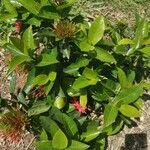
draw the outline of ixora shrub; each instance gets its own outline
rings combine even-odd
[[[35,143],[38,150],[62,149],[71,150],[79,150],[93,149],[100,150],[105,149],[108,136],[116,134],[122,129],[124,125],[132,125],[132,118],[139,118],[141,109],[143,105],[141,97],[144,91],[149,89],[149,83],[145,82],[150,64],[150,24],[144,19],[139,17],[137,20],[137,26],[133,39],[126,38],[121,28],[112,27],[109,23],[105,21],[103,17],[96,17],[93,21],[73,12],[71,7],[77,0],[18,0],[14,1],[8,0],[3,0],[0,20],[3,24],[6,20],[10,20],[15,25],[12,28],[12,33],[3,46],[7,50],[11,52],[11,60],[9,64],[9,69],[8,74],[11,78],[10,83],[10,89],[12,101],[7,101],[1,98],[1,107],[8,107],[10,113],[17,107],[16,111],[23,112],[19,116],[24,119],[17,121],[18,126],[24,126],[38,137]],[[8,113],[4,113],[0,121],[1,125],[0,133],[3,134],[4,130],[3,126],[5,117],[9,128],[13,121],[8,121]],[[24,75],[24,81],[20,81],[20,86],[15,87],[15,83],[18,83],[16,74]],[[9,118],[13,117],[16,119],[14,115],[9,115]],[[18,111],[18,105],[20,106]]]

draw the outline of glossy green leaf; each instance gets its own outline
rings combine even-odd
[[[144,39],[142,44],[145,45],[150,45],[150,38],[146,38],[148,39]]]
[[[55,134],[52,140],[52,144],[53,148],[61,149],[65,149],[68,145],[68,140],[65,134],[59,129]]]
[[[52,81],[47,85],[45,87],[45,93],[47,96],[53,87],[54,83],[53,81]]]
[[[107,51],[97,47],[96,46],[95,50],[97,54],[96,59],[97,59],[103,62],[114,63],[116,63],[116,61],[112,54],[111,54]]]
[[[48,139],[48,138],[47,134],[45,130],[42,130],[41,134],[40,135],[40,141],[47,141]]]
[[[32,26],[31,26],[27,28],[23,34],[22,42],[24,47],[24,53],[28,55],[29,51],[33,50],[32,51],[36,48],[35,47],[34,38],[33,37]]]
[[[90,61],[90,60],[82,57],[82,58],[77,59],[75,63],[73,63],[63,70],[65,73],[71,74],[77,71],[82,67],[84,67],[88,65]]]
[[[41,0],[41,5],[44,6],[48,3],[49,0]]]
[[[44,101],[40,101],[42,102],[37,102],[34,104],[33,105],[28,111],[28,116],[32,116],[40,114],[45,112],[49,110],[51,106],[51,105],[48,104]]]
[[[52,150],[53,149],[52,146],[52,142],[47,140],[43,140],[45,141],[38,141],[35,143],[37,150]]]
[[[118,75],[119,83],[120,83],[122,88],[127,88],[128,86],[128,82],[125,72],[120,68],[118,68]]]
[[[104,112],[104,127],[108,127],[109,126],[113,123],[114,123],[116,119],[118,114],[118,109],[112,104],[110,103],[106,105]]]
[[[143,90],[142,86],[138,85],[135,85],[127,89],[122,89],[119,94],[115,97],[114,103],[117,104],[117,103],[122,104],[129,104],[135,101],[140,97],[143,92]]]
[[[59,6],[57,6],[57,10],[63,10],[71,6],[79,0],[66,0],[65,3]]]
[[[55,81],[57,74],[58,73],[51,71],[53,72],[50,72],[48,76],[49,76],[49,80],[51,81]]]
[[[119,110],[124,116],[131,117],[136,117],[134,118],[140,117],[140,112],[138,111],[139,110],[134,107],[130,105],[121,105],[121,108],[120,106]]]
[[[122,129],[124,124],[123,120],[119,119],[120,120],[116,120],[116,122],[115,122],[109,126],[103,129],[103,132],[106,132],[108,136],[109,135],[113,135],[116,134]]]
[[[44,74],[41,74],[37,76],[33,79],[32,84],[35,85],[42,85],[46,84],[49,80],[48,76]]]
[[[90,83],[88,79],[83,76],[79,77],[78,80],[77,78],[73,84],[72,88],[75,89],[75,90],[84,88],[90,85]]]
[[[42,126],[45,130],[47,132],[51,134],[52,136],[53,138],[54,136],[58,130],[60,130],[59,126],[56,124],[56,122],[48,117],[42,116],[40,116],[40,122]]]
[[[134,41],[130,39],[126,38],[122,39],[118,42],[118,45],[130,45],[134,44]]]
[[[96,139],[95,149],[98,150],[105,150],[106,148],[107,139],[104,137],[101,138],[97,140]]]
[[[68,148],[65,149],[68,150],[87,150],[89,147],[90,146],[86,144],[78,141],[73,140],[72,139],[71,144]]]
[[[87,103],[87,94],[83,94],[85,95],[80,95],[80,104],[82,107],[86,107]]]
[[[84,132],[81,134],[81,138],[84,142],[88,142],[91,141],[100,135],[101,131],[102,130],[98,129],[98,124],[94,122],[89,122],[87,128],[86,132]]]
[[[54,104],[54,106],[58,108],[59,109],[61,109],[65,106],[66,102],[65,97],[57,96],[59,97],[56,97]]]
[[[78,131],[78,130],[77,126],[75,122],[72,118],[67,115],[63,113],[62,118],[63,116],[63,123],[65,128],[67,132],[71,137],[75,136],[75,135]]]
[[[4,49],[5,48],[15,55],[26,55],[12,44],[8,43],[4,45]]]
[[[17,12],[15,8],[11,3],[10,0],[3,0],[3,3],[6,9],[9,13],[15,15],[13,16],[17,16]]]
[[[134,102],[134,106],[135,106],[139,109],[140,109],[144,106],[144,102],[140,97],[138,100]]]
[[[104,18],[102,17],[97,17],[91,25],[91,26],[88,33],[88,42],[92,45],[94,45],[98,43],[102,38],[104,33],[105,27]]]
[[[135,78],[136,74],[135,76],[135,71],[129,71],[131,72],[127,74],[127,79],[130,85],[132,85],[133,81],[134,83]]]
[[[59,19],[60,17],[56,10],[53,6],[45,6],[43,7],[42,7],[38,15],[43,18],[50,19]]]
[[[40,5],[36,2],[33,0],[28,1],[30,0],[18,0],[18,2],[22,4],[24,8],[25,8],[30,12],[36,15],[39,13]]]
[[[6,21],[10,19],[14,19],[12,18],[16,17],[16,14],[4,13],[2,14],[0,14],[0,21]]]
[[[30,18],[27,22],[28,24],[33,25],[37,27],[40,27],[41,23],[41,20],[38,19],[34,17]]]
[[[56,49],[52,49],[51,53],[47,54],[46,53],[42,54],[42,58],[41,62],[36,66],[40,66],[39,67],[50,65],[53,64],[58,63],[57,56],[57,49],[55,48]]]
[[[81,50],[81,51],[88,52],[92,50],[94,50],[95,47],[90,44],[89,44],[87,40],[80,42],[79,46]]]
[[[137,29],[136,30],[135,36],[134,43],[133,47],[129,49],[129,52],[128,50],[127,55],[129,55],[133,53],[139,48],[140,48],[141,44],[142,46],[143,39],[147,37],[148,35],[149,30],[148,32],[149,29],[148,22],[144,19],[143,18],[139,20]]]
[[[150,57],[150,46],[146,46],[148,47],[145,47],[141,49],[137,50],[139,51],[145,55],[149,57]]]
[[[90,80],[95,80],[93,79],[98,80],[98,76],[97,72],[91,69],[87,68],[85,68],[82,75],[85,77]]]
[[[13,45],[20,51],[23,53],[23,46],[21,42],[21,39],[17,37],[10,37],[10,40]]]

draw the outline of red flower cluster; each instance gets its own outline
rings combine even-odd
[[[22,28],[22,22],[17,20],[15,23],[16,32],[20,32],[20,31]]]
[[[86,113],[91,110],[89,109],[91,108],[81,106],[81,105],[79,101],[76,97],[73,97],[72,102],[73,105],[76,110],[81,113]]]

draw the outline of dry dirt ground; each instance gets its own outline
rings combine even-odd
[[[142,115],[140,119],[141,120],[135,121],[134,127],[130,128],[126,126],[124,128],[119,134],[112,136],[111,135],[108,139],[108,145],[107,150],[149,150],[150,148],[150,97],[147,93],[146,96],[143,98],[145,102],[145,104],[142,111]],[[7,53],[2,49],[0,49],[0,95],[5,98],[9,98],[9,77],[8,79],[6,75],[7,71],[7,66],[6,59]],[[0,140],[0,150],[35,150],[35,148],[33,146],[34,136],[28,133],[27,133],[24,138],[20,143],[20,144],[16,146],[12,145],[8,145],[4,143]]]

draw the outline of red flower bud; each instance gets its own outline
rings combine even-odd
[[[22,22],[17,20],[15,23],[15,27],[17,32],[21,32],[20,31],[22,28]]]

